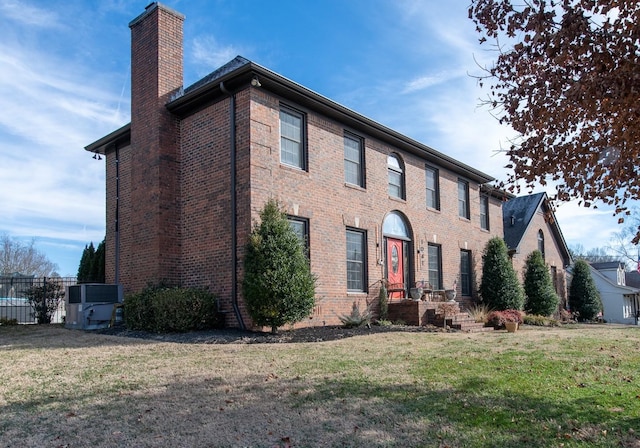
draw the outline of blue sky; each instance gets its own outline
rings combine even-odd
[[[472,23],[467,17],[468,1],[414,0],[276,0],[168,0],[161,2],[185,15],[185,87],[191,84],[239,54],[379,122],[500,179],[506,178],[506,157],[498,151],[509,146],[510,130],[496,122],[487,109],[477,106],[486,93],[471,75],[480,73],[477,62],[488,63],[494,55],[484,47],[479,47]],[[129,122],[130,100],[130,21],[144,11],[150,1],[0,0],[0,233],[28,242],[35,237],[36,247],[58,265],[60,275],[75,275],[84,245],[102,241],[105,231],[104,161],[93,160],[83,147]],[[607,245],[612,232],[619,231],[617,220],[608,209],[591,210],[571,203],[559,206],[556,215],[569,246],[580,243],[587,249]]]

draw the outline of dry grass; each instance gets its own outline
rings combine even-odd
[[[640,428],[640,354],[640,328],[608,327],[532,328],[516,333],[384,333],[329,342],[301,344],[233,344],[219,345],[160,343],[67,330],[56,326],[0,327],[0,446],[23,447],[189,447],[356,446],[360,447],[405,446],[584,446],[640,446],[634,428]]]

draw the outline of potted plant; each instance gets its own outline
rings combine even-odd
[[[523,323],[522,312],[514,309],[509,309],[507,310],[490,312],[487,317],[487,325],[492,326],[496,329],[506,328],[508,332],[513,332],[517,331],[519,324]]]

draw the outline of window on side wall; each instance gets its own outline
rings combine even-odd
[[[466,180],[458,179],[458,208],[459,216],[470,220],[469,199],[469,184]]]
[[[489,223],[489,200],[488,196],[484,194],[480,196],[480,225],[483,230],[490,230]]]
[[[541,253],[544,260],[545,257],[545,247],[544,234],[542,230],[539,230],[538,233],[537,237],[538,243],[538,249]]]
[[[429,282],[433,289],[442,289],[442,272],[441,265],[442,267],[441,252],[441,246],[436,244],[428,243],[428,270]]]
[[[427,207],[435,209],[440,211],[440,203],[439,180],[439,171],[437,168],[426,166],[425,170],[426,174],[426,203]]]
[[[290,226],[298,238],[306,254],[309,258],[309,223],[308,219],[304,218],[297,217],[291,216],[287,217]]]
[[[346,234],[346,257],[347,261],[346,265],[347,271],[347,290],[357,292],[366,292],[367,277],[366,266],[366,232],[358,229],[347,229]]]
[[[363,188],[365,187],[364,165],[364,144],[363,139],[354,135],[349,133],[345,133],[344,138],[344,162],[345,182],[349,184],[356,185]]]
[[[465,250],[461,250],[460,255],[460,278],[461,296],[472,296],[472,280],[471,255],[471,251]]]
[[[302,170],[306,170],[305,126],[305,115],[288,107],[281,107],[280,112],[280,159],[283,164],[297,168]]]
[[[387,159],[388,161],[388,194],[392,197],[404,199],[404,172],[403,165],[399,157],[394,154],[390,154]]]

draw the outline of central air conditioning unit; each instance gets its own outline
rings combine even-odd
[[[73,329],[92,330],[109,327],[114,311],[116,305],[123,303],[123,290],[122,285],[114,284],[80,284],[67,287],[66,296],[66,312],[65,327]]]

